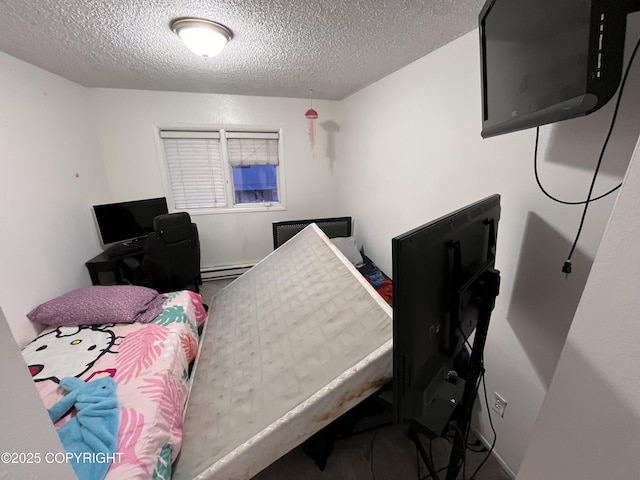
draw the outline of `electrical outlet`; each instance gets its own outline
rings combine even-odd
[[[507,401],[499,394],[496,392],[494,392],[494,401],[492,406],[495,411],[502,417],[504,417],[504,413],[507,405]]]

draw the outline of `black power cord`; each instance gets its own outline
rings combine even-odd
[[[418,449],[416,447],[416,459],[418,476],[418,480],[428,480],[434,477],[430,474],[425,475],[427,476],[421,477],[420,461],[418,453]],[[433,439],[429,439],[429,456],[433,459],[433,449],[432,447],[433,443]],[[448,465],[444,465],[446,466],[441,467],[435,471],[436,474],[441,472],[447,470]]]
[[[476,385],[476,395],[474,398],[474,403],[479,391],[480,385],[481,383],[483,387],[485,404],[487,409],[487,414],[489,422],[494,438],[485,456],[468,480],[474,480],[480,470],[488,460],[493,452],[497,439],[497,433],[494,427],[491,415],[487,392],[485,377],[484,359],[484,355],[481,356],[481,374]],[[463,330],[458,325],[457,329],[463,339],[463,343],[468,349],[470,354],[473,350],[473,348]],[[468,440],[470,429],[470,425],[462,439],[466,450],[477,452],[479,451],[472,448],[471,449]],[[466,455],[464,456],[462,466],[462,479],[466,480]],[[456,427],[457,432],[462,436],[460,430]]]
[[[495,445],[497,441],[497,434],[493,425],[488,399],[486,387],[485,376],[485,370],[486,369],[482,368],[482,375],[481,375],[484,393],[485,403],[490,426],[494,436],[492,443],[485,457],[476,469],[469,479],[470,480],[474,480],[477,474],[487,461],[491,455],[494,449]]]
[[[555,202],[566,205],[583,205],[587,203],[587,200],[579,201],[567,201],[559,199],[548,192],[543,186],[539,177],[537,164],[538,164],[537,158],[538,154],[539,134],[540,127],[536,127],[536,134],[534,152],[534,173],[537,184],[543,194]],[[622,186],[622,182],[610,190],[596,197],[589,200],[590,203],[606,197],[616,191]],[[608,138],[607,139],[604,144],[601,156],[604,151]]]
[[[379,430],[377,428],[376,430],[371,441],[369,450],[370,458],[370,471],[372,480],[376,480],[375,474],[374,471],[374,461],[373,457],[374,453],[374,444]]]
[[[480,387],[482,383],[484,394],[484,398],[489,422],[494,438],[488,450],[485,449],[486,455],[468,480],[474,480],[481,469],[489,459],[494,450],[497,439],[497,433],[493,424],[488,399],[485,377],[484,358],[481,358],[481,374],[476,385],[476,398]],[[471,428],[469,426],[464,434],[454,423],[449,426],[454,431],[454,435],[460,436],[465,453],[461,464],[462,474],[462,479],[466,480],[466,451],[483,452],[469,447],[468,439]],[[416,457],[418,480],[428,480],[433,478],[432,473],[421,478],[420,465],[417,446],[416,449]],[[463,343],[471,352],[473,349],[469,342],[467,336],[458,325],[458,332],[462,335]],[[450,443],[452,448],[457,448],[454,440],[444,436],[444,439]],[[431,439],[429,445],[429,457],[433,458],[432,446],[433,440]],[[436,474],[448,469],[448,465],[440,468],[435,471]]]
[[[480,470],[488,460],[493,452],[497,439],[497,433],[494,427],[489,404],[485,378],[484,355],[482,355],[481,362],[481,375],[476,386],[476,397],[479,390],[480,383],[482,383],[484,395],[485,404],[487,411],[488,420],[494,437],[486,455],[468,480],[474,480]],[[462,335],[464,343],[471,352],[472,348],[467,338],[462,329],[458,325],[458,332]],[[468,431],[464,442],[467,450],[479,452],[469,447],[468,440],[469,431]],[[463,480],[465,479],[465,474],[463,469]]]
[[[537,157],[539,138],[539,127],[536,128],[536,136],[534,152],[534,171],[537,184],[543,193],[549,198],[561,204],[574,205],[584,205],[583,211],[578,229],[567,259],[563,264],[562,271],[567,276],[571,273],[572,269],[571,259],[576,247],[581,234],[589,204],[594,201],[604,198],[619,189],[622,185],[622,183],[605,193],[592,199],[593,190],[601,166],[605,151],[613,131],[620,105],[623,93],[630,70],[640,45],[640,37],[634,48],[624,73],[607,135],[601,149],[586,200],[575,202],[561,200],[553,196],[546,191],[542,185],[539,178],[537,168]]]

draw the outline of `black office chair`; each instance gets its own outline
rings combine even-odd
[[[144,247],[144,255],[138,269],[134,268],[136,279],[135,283],[147,285],[161,292],[173,291],[185,288],[192,283],[197,293],[201,284],[200,267],[200,247],[197,226],[192,222],[189,214],[185,212],[178,213],[165,214],[155,217],[153,223],[154,231],[147,236]],[[142,276],[138,275],[141,270]]]

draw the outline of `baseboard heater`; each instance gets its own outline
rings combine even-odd
[[[235,278],[241,275],[254,266],[253,264],[245,264],[243,265],[235,265],[212,267],[207,267],[201,270],[202,281],[211,280],[217,280]]]

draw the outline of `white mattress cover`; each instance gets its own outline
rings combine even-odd
[[[185,416],[182,450],[171,477],[175,480],[208,479],[249,479],[375,391],[390,379],[392,374],[392,310],[316,225],[312,224],[227,287],[213,299],[200,348]]]

